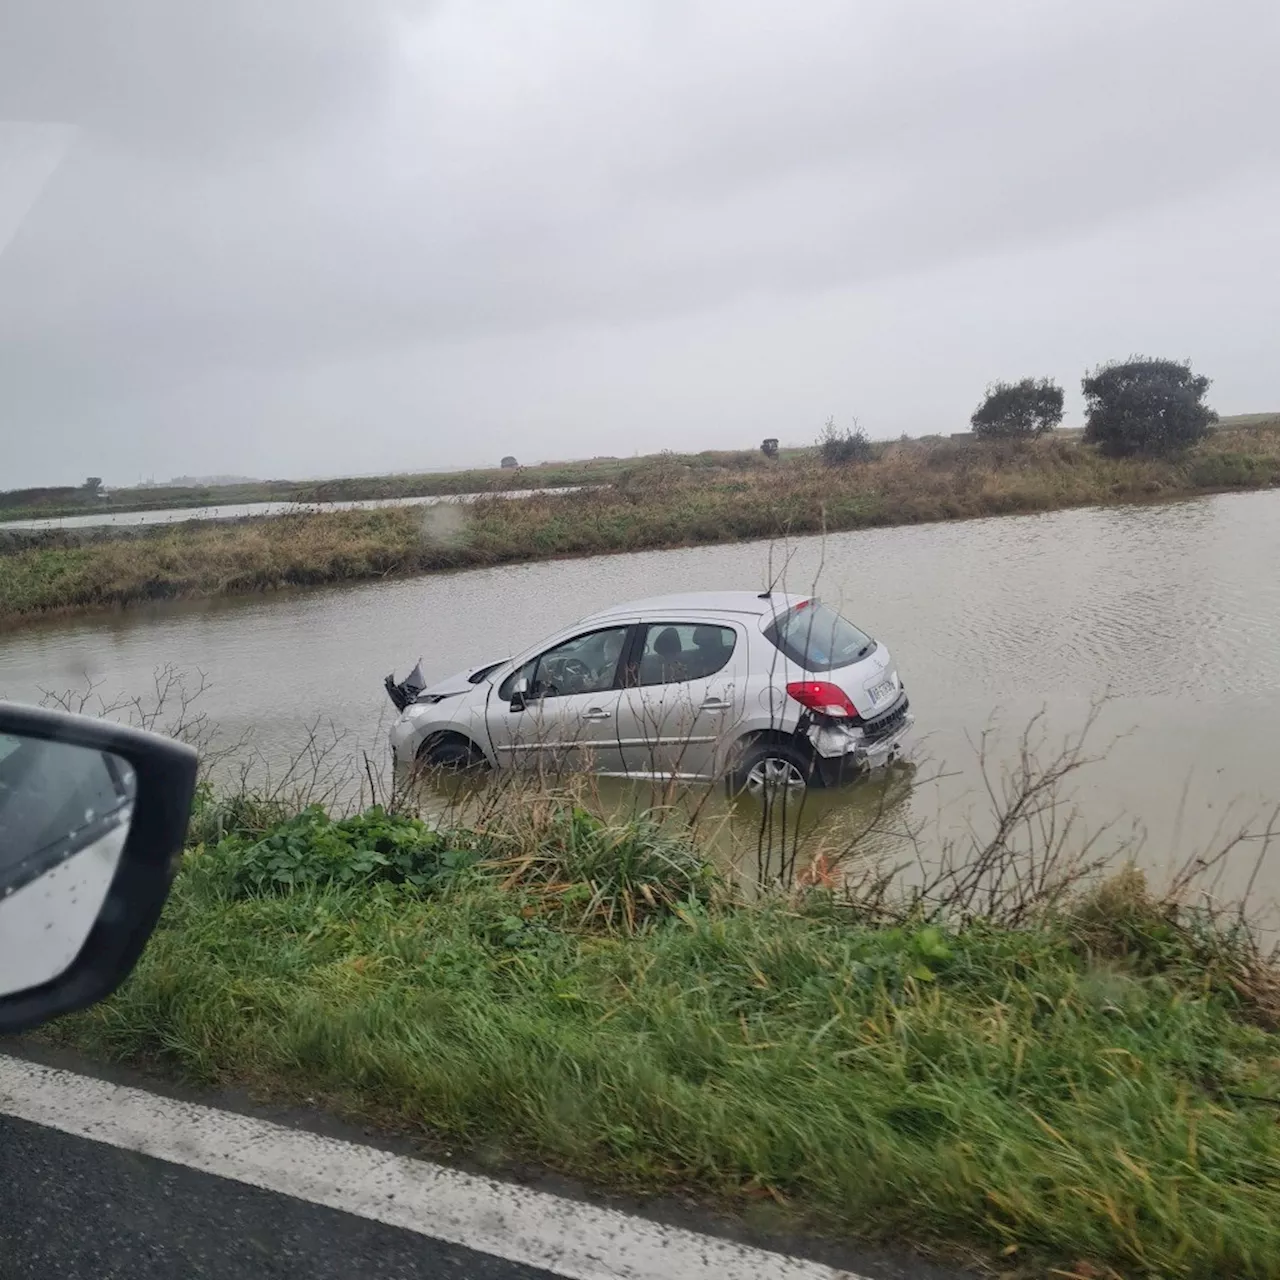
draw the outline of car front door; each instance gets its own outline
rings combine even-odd
[[[617,736],[620,668],[632,627],[628,623],[581,633],[551,647],[513,669],[490,695],[486,717],[491,744],[500,767],[534,767],[555,774],[578,771],[622,773],[623,767]]]
[[[719,776],[734,729],[745,713],[747,674],[747,639],[740,625],[726,621],[707,622],[686,620],[642,623],[628,659],[618,711],[618,737],[623,763],[629,775],[640,777],[680,777],[710,779]]]

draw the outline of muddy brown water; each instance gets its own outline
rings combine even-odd
[[[1210,497],[1171,505],[1095,509],[848,533],[781,543],[753,543],[555,562],[238,599],[165,604],[114,615],[23,627],[0,637],[0,694],[26,700],[94,680],[105,695],[144,690],[161,664],[205,673],[210,686],[200,703],[227,736],[246,735],[265,759],[286,761],[318,717],[337,726],[355,743],[382,750],[390,708],[380,685],[384,673],[404,673],[420,655],[429,679],[520,649],[578,617],[619,600],[680,590],[758,588],[784,568],[788,589],[817,591],[892,649],[909,688],[917,720],[912,752],[916,772],[888,780],[893,821],[919,823],[927,841],[962,837],[969,822],[981,827],[986,806],[972,743],[997,715],[989,753],[995,774],[1016,762],[1018,732],[1042,708],[1051,743],[1081,727],[1095,698],[1110,694],[1089,744],[1108,757],[1077,775],[1071,789],[1085,830],[1118,818],[1144,835],[1142,859],[1162,871],[1280,800],[1280,492]],[[862,820],[881,803],[876,787],[853,787],[822,795],[805,808],[809,819]],[[1256,841],[1237,849],[1221,891],[1238,891],[1246,881]],[[1257,883],[1264,898],[1280,891],[1280,870],[1271,864]],[[750,842],[752,816],[739,814],[732,825]]]

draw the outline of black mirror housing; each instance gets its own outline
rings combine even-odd
[[[536,697],[528,679],[522,676],[515,683],[511,692],[509,708],[512,712],[523,712],[527,707],[528,703]]]
[[[68,965],[47,980],[0,995],[0,1035],[25,1031],[63,1014],[87,1007],[111,994],[131,972],[156,925],[170,887],[184,843],[196,784],[198,759],[194,749],[165,737],[93,718],[0,702],[0,737],[29,748],[57,745],[103,754],[128,773],[128,826],[97,913]],[[0,867],[24,854],[16,829],[0,806]],[[57,774],[41,779],[47,792],[57,786]],[[24,797],[21,776],[9,794]]]

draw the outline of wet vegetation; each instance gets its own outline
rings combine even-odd
[[[1099,878],[1068,852],[1014,848],[1000,836],[927,887],[887,874],[836,879],[825,860],[745,895],[701,854],[698,832],[657,813],[604,820],[566,792],[511,792],[441,827],[377,805],[346,817],[204,790],[172,901],[135,975],[111,1002],[55,1025],[50,1036],[98,1057],[131,1062],[199,1084],[246,1087],[265,1100],[314,1100],[350,1118],[451,1143],[494,1168],[530,1160],[619,1190],[688,1193],[748,1215],[761,1228],[892,1238],[944,1252],[976,1248],[1010,1275],[1265,1277],[1280,1270],[1280,982],[1239,915],[1213,910],[1182,887],[1158,894],[1134,868]],[[1022,887],[992,898],[965,888],[1003,866]],[[1031,804],[1025,784],[1007,793],[1011,805]]]

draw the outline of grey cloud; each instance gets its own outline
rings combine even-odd
[[[323,128],[361,98],[379,93],[390,57],[387,23],[390,7],[381,0],[269,0],[224,0],[212,5],[175,0],[9,0],[0,11],[0,118],[67,121],[123,147],[158,152],[171,164],[203,163],[232,144],[256,146]]]
[[[775,3],[656,3],[355,4],[326,0],[198,5],[167,0],[51,6],[11,2],[0,17],[0,114],[75,123],[79,141],[0,262],[0,394],[24,414],[72,434],[124,422],[146,435],[164,421],[216,419],[216,397],[236,387],[226,411],[255,416],[268,403],[287,432],[292,384],[297,418],[316,411],[303,388],[383,359],[408,361],[385,413],[408,414],[416,367],[433,370],[418,394],[466,414],[446,353],[460,343],[491,344],[495,366],[508,339],[573,344],[581,333],[640,326],[649,345],[676,340],[661,328],[760,296],[793,300],[1078,240],[1278,168],[1275,12],[1249,0],[1212,14],[1191,3],[1078,4],[810,3],[791,13]],[[326,470],[353,466],[337,442]],[[364,388],[376,417],[383,386]]]

